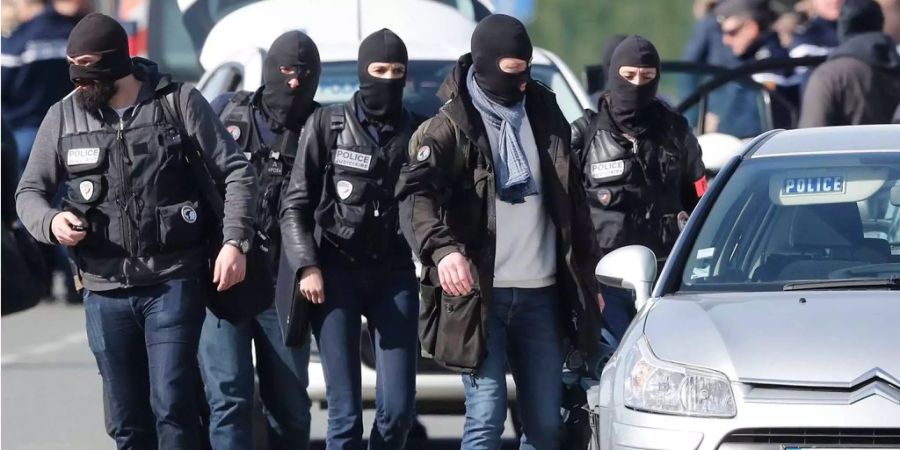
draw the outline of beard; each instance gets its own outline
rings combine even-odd
[[[87,111],[93,113],[99,110],[108,104],[111,99],[117,92],[117,87],[114,81],[98,80],[91,84],[82,86],[78,89],[79,93],[76,98],[81,107]]]

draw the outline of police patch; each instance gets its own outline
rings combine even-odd
[[[83,165],[90,164],[95,164],[99,161],[100,155],[100,148],[94,147],[96,148],[77,148],[68,150],[66,161],[67,166]]]
[[[183,220],[187,223],[192,224],[196,222],[198,217],[196,210],[190,206],[185,206],[181,208],[181,213]]]
[[[335,151],[334,164],[364,171],[368,171],[371,164],[372,155],[352,151],[343,149],[338,149]]]
[[[426,160],[430,157],[431,153],[431,150],[429,146],[425,145],[425,146],[420,147],[417,152],[416,157],[417,161],[422,162]]]
[[[242,133],[240,127],[236,125],[231,125],[226,128],[235,141],[237,141],[240,137]]]
[[[598,192],[598,199],[600,203],[604,206],[608,206],[611,202],[612,194],[610,190],[606,189],[603,189]]]
[[[84,180],[79,185],[79,190],[84,200],[90,200],[94,193],[94,183],[89,180]]]
[[[349,181],[343,180],[339,180],[336,185],[336,190],[338,197],[342,200],[346,200],[352,194],[353,190],[353,185]]]
[[[598,179],[620,176],[625,172],[625,165],[623,160],[614,161],[595,163],[591,164],[591,178]]]

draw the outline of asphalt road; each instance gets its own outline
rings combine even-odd
[[[100,379],[93,357],[88,347],[84,324],[84,313],[82,307],[53,304],[43,304],[30,310],[3,317],[0,321],[0,363],[0,393],[2,416],[0,430],[0,446],[5,450],[113,449],[114,444],[104,431]],[[411,443],[410,447],[426,449],[458,449],[463,420],[461,416],[420,416],[430,439],[426,442]],[[314,405],[312,415],[312,449],[324,449],[327,412]],[[515,449],[511,424],[508,419],[505,432],[506,442],[504,448]],[[373,411],[367,410],[364,415],[367,435],[373,419]]]

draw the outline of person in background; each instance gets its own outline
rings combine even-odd
[[[0,60],[2,84],[2,115],[13,131],[19,153],[19,174],[24,170],[40,123],[51,106],[75,88],[68,77],[68,66],[65,53],[66,43],[71,31],[77,23],[90,9],[90,2],[85,0],[57,0],[49,4],[42,0],[15,0],[19,25],[9,36],[2,38],[2,56]]]
[[[891,37],[897,44],[897,51],[900,52],[900,0],[878,0],[878,1],[882,8],[884,17],[884,32]]]
[[[624,246],[636,244],[650,248],[662,262],[667,257],[695,205],[706,190],[705,169],[699,144],[686,120],[668,108],[656,97],[660,80],[660,60],[656,49],[651,42],[639,36],[630,36],[617,48],[612,60],[609,75],[609,89],[604,93],[596,113],[590,111],[572,124],[572,153],[579,158],[583,181],[594,230],[600,249],[606,253]],[[605,301],[604,317],[610,332],[620,341],[635,314],[631,291],[603,286],[601,290]]]
[[[807,23],[802,25],[794,34],[793,39],[788,48],[790,56],[796,58],[811,56],[825,56],[834,48],[838,46],[837,21],[840,14],[842,0],[811,0],[811,7],[813,15]]]
[[[599,68],[600,70],[595,73],[595,75],[599,80],[596,91],[590,93],[591,104],[596,105],[597,102],[607,82],[606,75],[608,71],[608,65],[615,49],[625,38],[626,35],[616,34],[607,38],[604,42],[602,48],[602,62]]]
[[[799,127],[807,127],[845,125],[880,124],[890,123],[895,110],[900,102],[900,55],[896,50],[896,42],[883,32],[884,18],[881,8],[875,0],[845,0],[840,15],[838,27],[841,44],[830,55],[828,61],[819,66],[812,74],[803,99]]]
[[[308,380],[309,344],[291,348],[285,344],[279,318],[271,298],[247,299],[255,304],[254,311],[261,311],[257,316],[238,322],[220,320],[208,309],[202,330],[198,357],[210,410],[209,438],[215,450],[253,448],[254,374],[258,377],[259,393],[267,423],[267,442],[272,450],[307,447],[310,433],[310,400],[306,391]],[[289,176],[297,150],[299,136],[306,119],[320,106],[313,99],[318,86],[321,64],[317,46],[307,35],[299,31],[289,31],[275,39],[264,59],[264,84],[255,92],[242,91],[222,94],[210,104],[254,167],[259,185],[256,215],[257,227],[268,236],[270,262],[276,275],[281,243],[278,218],[281,194]]]

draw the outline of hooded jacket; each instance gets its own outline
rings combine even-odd
[[[496,215],[494,209],[496,194],[492,152],[482,119],[473,105],[466,87],[466,74],[473,63],[469,54],[462,56],[437,93],[446,103],[428,125],[420,148],[411,150],[411,161],[401,175],[397,190],[401,205],[401,225],[411,246],[428,272],[432,272],[442,258],[453,252],[459,252],[472,262],[482,297],[480,319],[483,324],[487,317],[487,305],[491,303],[496,247]],[[557,230],[556,259],[561,314],[569,337],[584,351],[591,353],[599,340],[601,318],[596,298],[597,288],[592,271],[601,256],[593,238],[577,161],[569,151],[570,129],[550,90],[536,82],[528,82],[525,94],[525,106],[540,156],[545,207]],[[449,336],[444,338],[461,342],[460,336]],[[474,324],[463,324],[462,328],[471,329]],[[426,281],[434,285],[436,279]],[[442,362],[436,353],[435,360]]]
[[[900,56],[892,39],[882,32],[869,32],[853,35],[832,52],[828,60],[814,71],[804,94],[799,125],[801,127],[874,124],[890,123],[894,112],[900,102]]]
[[[155,64],[145,59],[134,58],[135,75],[142,83],[136,102],[121,120],[107,105],[99,116],[84,111],[71,95],[53,106],[39,128],[31,156],[16,193],[17,210],[28,231],[38,240],[47,244],[57,244],[50,228],[51,221],[61,211],[49,205],[61,184],[68,181],[70,200],[76,200],[82,209],[101,211],[97,221],[89,221],[88,237],[73,248],[74,258],[86,289],[97,291],[157,284],[172,278],[193,275],[205,265],[200,224],[210,222],[202,216],[207,212],[181,201],[200,203],[200,185],[192,182],[178,155],[181,150],[175,140],[169,139],[173,125],[166,120],[162,104],[177,85],[168,75],[159,73]],[[182,88],[180,102],[185,131],[202,153],[218,185],[225,188],[223,240],[245,240],[251,238],[256,189],[253,170],[199,91]],[[107,148],[64,148],[82,142],[108,142],[118,134],[118,143]],[[89,132],[65,131],[64,108],[66,117],[73,116],[77,128],[87,127]]]

